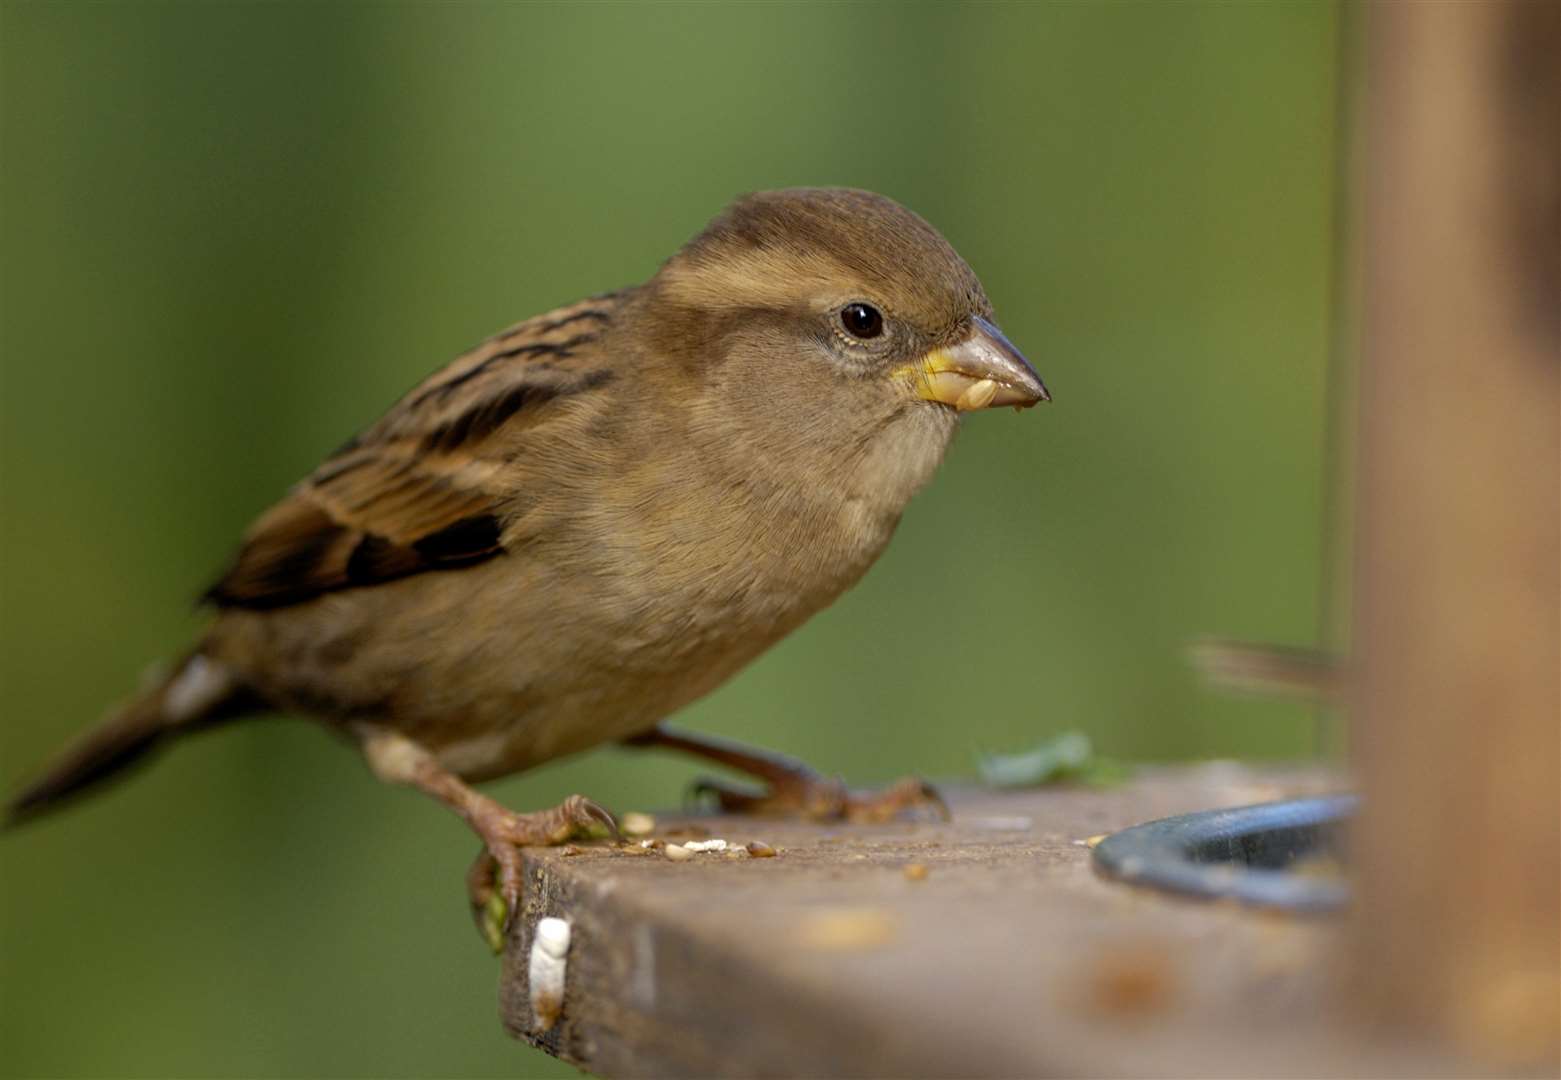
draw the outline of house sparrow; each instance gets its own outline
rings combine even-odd
[[[1041,380],[992,322],[992,308],[974,273],[932,226],[885,197],[848,189],[795,189],[742,197],[639,286],[593,297],[514,325],[427,378],[253,523],[231,567],[205,595],[216,614],[203,638],[162,678],[77,741],[8,807],[12,821],[56,806],[174,736],[269,709],[308,714],[355,743],[382,780],[416,786],[462,815],[484,844],[468,884],[478,911],[498,896],[513,914],[521,887],[519,845],[554,843],[612,817],[581,795],[543,812],[517,814],[467,786],[614,740],[684,749],[767,780],[765,794],[712,788],[727,809],[803,811],[819,817],[884,818],[936,795],[910,780],[875,795],[852,793],[795,762],[663,728],[662,719],[712,690],[855,583],[885,547],[908,501],[931,477],[966,410],[1050,400]]]

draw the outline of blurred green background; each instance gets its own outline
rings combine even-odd
[[[559,303],[642,279],[737,192],[797,184],[851,184],[890,193],[940,227],[983,277],[1004,326],[1053,388],[1053,406],[973,418],[882,561],[855,592],[681,719],[692,726],[785,749],[860,781],[969,775],[976,750],[1018,750],[1066,727],[1085,730],[1104,753],[1138,759],[1301,756],[1314,749],[1313,719],[1301,708],[1211,695],[1184,666],[1184,644],[1204,631],[1303,643],[1318,629],[1334,205],[1336,8],[1314,4],[332,6],[6,4],[0,11],[0,262],[4,308],[0,344],[0,667],[5,711],[0,779],[9,788],[200,627],[190,605],[253,514],[421,376],[496,328]],[[455,818],[413,793],[381,788],[353,755],[305,723],[257,722],[183,744],[130,784],[0,840],[0,1069],[19,1075],[573,1075],[500,1033],[493,963],[467,921],[461,875],[477,845]],[[608,748],[489,788],[512,806],[538,808],[579,789],[621,810],[676,805],[695,767]]]

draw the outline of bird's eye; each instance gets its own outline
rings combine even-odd
[[[849,304],[841,310],[840,319],[843,326],[852,336],[861,339],[870,339],[880,336],[883,331],[883,317],[877,308],[867,304],[858,302]]]

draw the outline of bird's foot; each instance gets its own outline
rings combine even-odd
[[[905,777],[884,788],[870,791],[852,791],[841,780],[813,774],[798,774],[775,778],[768,790],[761,792],[750,790],[722,781],[706,778],[695,781],[691,791],[696,798],[712,798],[723,812],[762,815],[800,816],[814,821],[846,821],[854,823],[882,823],[894,820],[908,813],[949,821],[951,816],[946,802],[930,783],[917,777]]]
[[[496,954],[502,952],[505,935],[519,911],[522,882],[522,847],[554,845],[604,829],[613,839],[620,836],[613,816],[593,801],[576,793],[553,809],[525,814],[513,812],[495,803],[479,808],[469,820],[485,844],[467,873],[468,898],[478,930]]]
[[[825,777],[798,759],[756,749],[712,737],[687,733],[659,724],[625,741],[632,746],[666,748],[688,753],[753,776],[767,786],[759,792],[709,778],[695,782],[692,791],[695,797],[710,796],[723,811],[752,814],[798,815],[815,820],[841,820],[866,823],[890,821],[912,810],[946,821],[950,819],[949,808],[933,786],[918,778],[904,778],[879,791],[851,791],[840,779]]]

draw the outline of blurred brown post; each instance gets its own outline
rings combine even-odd
[[[1561,1010],[1561,458],[1561,88],[1561,6],[1554,3],[1402,3],[1370,6],[1367,18],[1365,128],[1365,349],[1360,416],[1356,647],[1359,663],[1352,739],[1367,803],[1358,836],[1359,906],[1350,959],[1363,1013],[1417,1031],[1440,1034],[1487,1066],[1555,1069]]]

